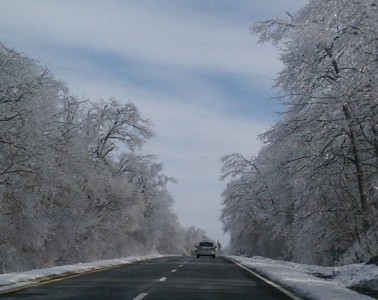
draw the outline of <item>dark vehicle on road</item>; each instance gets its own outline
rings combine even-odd
[[[196,253],[198,258],[201,256],[210,256],[214,258],[216,257],[216,247],[215,247],[213,242],[209,241],[202,241],[204,242],[200,242],[198,246],[196,246],[197,250]]]

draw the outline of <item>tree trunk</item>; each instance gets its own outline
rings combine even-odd
[[[356,129],[353,123],[353,121],[349,110],[348,103],[343,104],[343,110],[346,118],[349,124],[350,135],[352,144],[352,150],[354,158],[353,162],[356,168],[358,184],[360,200],[361,208],[363,213],[370,213],[370,207],[368,201],[365,185],[365,178],[360,153],[358,146],[357,135]]]

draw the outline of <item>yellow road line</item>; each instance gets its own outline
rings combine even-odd
[[[54,278],[48,279],[50,277],[43,277],[39,279],[34,279],[38,282],[33,282],[29,284],[25,283],[23,286],[9,289],[4,291],[0,291],[0,295],[2,295],[22,290],[30,288],[35,286],[56,282],[61,281],[67,279],[73,278],[89,274],[103,271],[111,269],[120,267],[134,263],[138,262],[140,261],[136,261],[132,262],[129,262],[118,265],[111,266],[107,266],[99,269],[84,271],[81,273],[77,273],[69,275],[70,274],[63,273],[59,275],[53,276]],[[68,272],[66,273],[70,273],[72,272]]]

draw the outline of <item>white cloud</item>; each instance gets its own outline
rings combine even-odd
[[[242,153],[248,156],[256,155],[261,147],[261,142],[257,140],[257,135],[262,133],[270,126],[270,122],[263,122],[228,114],[221,102],[217,102],[217,91],[212,94],[207,90],[197,90],[198,98],[197,103],[186,103],[169,95],[145,91],[134,88],[111,85],[106,82],[86,81],[78,80],[76,89],[87,91],[92,99],[100,95],[105,98],[110,94],[118,99],[122,99],[134,101],[140,109],[144,117],[151,118],[154,125],[155,137],[145,145],[143,152],[147,154],[154,154],[158,156],[158,160],[164,164],[164,171],[166,175],[174,177],[178,180],[178,184],[169,186],[175,201],[174,209],[185,226],[194,225],[204,228],[207,232],[225,244],[227,239],[222,234],[219,220],[221,208],[221,193],[226,183],[217,181],[220,175],[221,165],[219,159],[224,155],[236,152]],[[207,100],[202,102],[201,98]]]
[[[170,188],[176,200],[175,208],[184,225],[191,224],[202,227],[211,235],[221,239],[220,211],[221,193],[225,183],[218,182],[221,166],[218,159],[223,155],[234,152],[240,152],[246,155],[256,155],[262,144],[255,137],[270,125],[262,115],[258,120],[239,116],[228,111],[230,107],[244,107],[237,95],[230,100],[222,93],[224,88],[208,80],[206,76],[226,74],[243,83],[249,82],[257,90],[266,90],[272,84],[271,80],[281,67],[275,49],[268,45],[257,45],[257,38],[249,32],[249,28],[255,21],[284,14],[285,10],[292,11],[305,4],[307,0],[232,1],[232,9],[222,10],[221,4],[230,6],[230,2],[210,0],[206,2],[196,1],[129,1],[37,0],[33,1],[13,0],[2,0],[0,14],[0,24],[3,42],[39,60],[53,69],[53,74],[67,82],[73,93],[93,99],[114,97],[135,102],[144,116],[152,119],[156,136],[145,148],[145,152],[156,154],[165,165],[165,174],[178,178],[179,184]],[[117,66],[113,68],[101,59],[111,56]],[[256,95],[250,94],[251,101],[255,100]],[[131,76],[136,76],[137,80],[133,82]]]
[[[214,17],[200,18],[193,14],[168,15],[162,11],[145,10],[134,5],[123,5],[123,9],[107,1],[97,1],[95,5],[88,5],[88,1],[40,1],[11,1],[2,3],[3,8],[0,13],[2,26],[14,35],[14,39],[28,39],[35,42],[56,47],[68,47],[95,50],[99,52],[107,52],[119,56],[145,62],[151,65],[162,64],[196,70],[201,69],[209,69],[248,74],[252,72],[267,76],[278,70],[275,50],[267,45],[256,45],[257,38],[249,33],[249,26],[253,23],[243,26],[236,24],[230,24]]]

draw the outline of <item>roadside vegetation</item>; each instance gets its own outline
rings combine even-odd
[[[274,83],[280,92],[279,98],[285,106],[285,110],[271,129],[259,136],[266,144],[257,157],[246,157],[238,153],[227,155],[222,158],[223,167],[222,180],[228,179],[228,184],[223,193],[223,206],[222,219],[225,231],[231,233],[231,248],[234,254],[257,255],[292,260],[303,263],[324,265],[343,264],[363,261],[377,255],[378,243],[378,80],[378,9],[376,1],[368,0],[360,1],[344,0],[317,1],[313,0],[295,14],[290,14],[285,18],[262,21],[253,25],[252,32],[259,35],[261,42],[270,42],[278,47],[283,67]]]
[[[173,200],[167,189],[167,184],[176,180],[163,174],[163,166],[151,155],[141,155],[139,151],[153,135],[151,122],[143,117],[135,104],[111,98],[107,100],[81,100],[71,94],[65,84],[55,79],[51,72],[28,57],[0,43],[0,264],[2,273],[127,256],[132,254],[141,255],[153,252],[188,254],[206,234],[201,230],[193,227],[186,229],[181,226],[172,210]]]

